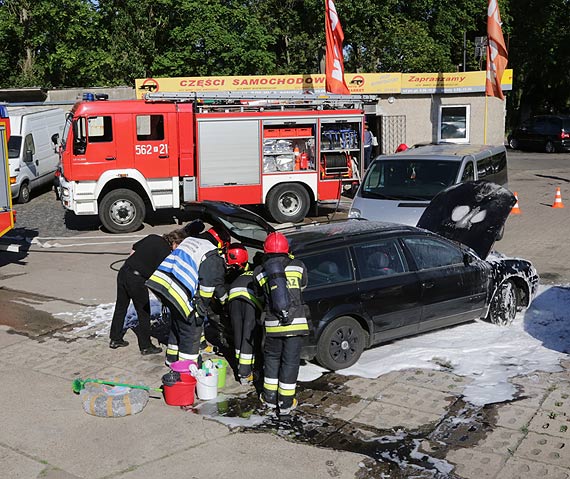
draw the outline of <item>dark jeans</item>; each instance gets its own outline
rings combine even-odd
[[[300,354],[303,342],[303,336],[279,337],[266,336],[264,350],[264,399],[268,402],[276,404],[277,402],[281,408],[287,408],[292,405],[295,394],[296,385],[300,364]]]
[[[124,265],[119,271],[117,278],[117,298],[110,330],[110,339],[116,341],[122,339],[124,334],[123,327],[126,314],[131,300],[137,313],[139,324],[133,330],[137,336],[139,349],[146,349],[152,345],[150,337],[151,330],[150,325],[150,303],[148,290],[145,284],[145,279],[141,276],[134,274],[128,266]]]
[[[367,170],[370,164],[372,155],[372,148],[371,146],[369,147],[364,147],[364,170]]]

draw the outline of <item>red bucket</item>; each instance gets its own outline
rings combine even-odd
[[[189,375],[191,379],[184,382],[180,381],[171,386],[165,385],[163,387],[164,398],[166,403],[173,406],[188,406],[193,404],[195,399],[195,394],[196,380],[193,376]]]

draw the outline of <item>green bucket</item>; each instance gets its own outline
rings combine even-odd
[[[214,361],[213,361],[216,368],[218,372],[218,389],[224,388],[226,381],[227,368],[228,364],[227,361],[223,359],[218,359]]]

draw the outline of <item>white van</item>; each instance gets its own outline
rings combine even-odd
[[[507,155],[505,146],[439,144],[419,146],[390,156],[378,156],[368,168],[353,200],[348,217],[391,222],[415,226],[431,199],[442,190],[457,183],[474,180],[484,180],[507,187]]]
[[[39,109],[24,107],[8,107],[11,130],[11,134],[8,144],[10,180],[12,194],[21,204],[29,201],[31,191],[41,185],[53,183],[55,173],[59,163],[58,146],[65,122],[65,113],[61,108]]]

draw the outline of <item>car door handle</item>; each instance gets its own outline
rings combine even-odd
[[[426,289],[430,289],[430,288],[434,287],[435,283],[432,281],[425,281],[427,282],[422,282],[422,288]]]
[[[373,293],[363,293],[360,295],[361,299],[365,300],[369,300],[374,298],[375,296],[375,294]]]
[[[169,155],[159,155],[159,158],[162,159],[169,158]]]
[[[116,160],[116,157],[110,156],[108,157],[106,157],[105,160],[110,161]]]

